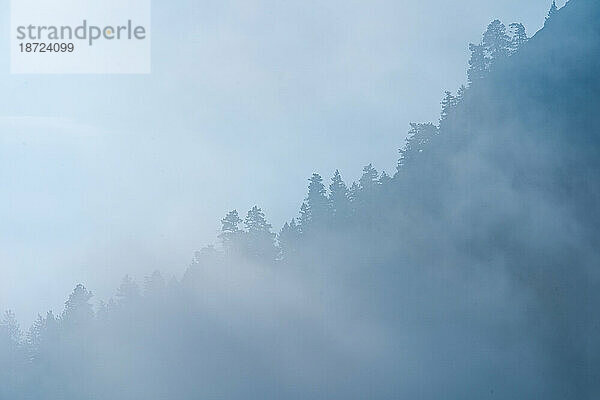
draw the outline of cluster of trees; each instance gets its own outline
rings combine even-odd
[[[438,125],[431,123],[411,123],[405,145],[401,148],[396,174],[390,176],[384,171],[380,173],[370,164],[364,167],[361,178],[349,186],[345,183],[339,171],[335,171],[327,188],[321,175],[315,173],[309,178],[308,193],[300,208],[299,216],[286,222],[278,234],[274,233],[262,209],[257,206],[252,207],[242,220],[237,210],[230,211],[221,221],[222,226],[219,236],[224,253],[236,254],[263,261],[270,260],[282,260],[295,251],[304,238],[319,235],[324,232],[344,229],[353,223],[353,219],[365,209],[381,190],[392,184],[404,167],[418,157],[442,128],[445,122],[462,102],[471,86],[485,77],[495,62],[516,53],[528,40],[524,25],[517,23],[510,24],[508,29],[500,20],[495,20],[487,27],[480,44],[469,44],[472,54],[469,62],[468,77],[468,86],[461,86],[456,95],[447,90],[442,101],[441,117]],[[57,329],[91,319],[94,313],[89,302],[92,295],[80,284],[71,295],[62,314],[57,317],[50,311],[45,317],[39,316],[26,335],[21,332],[13,313],[7,311],[0,322],[0,360],[17,357],[19,353],[27,353],[29,360],[34,361],[43,350],[43,336],[54,336]],[[124,302],[141,298],[139,287],[127,276],[117,291],[116,300],[99,306],[98,315],[103,315]],[[146,293],[156,293],[164,289],[165,283],[158,272],[145,280]],[[558,11],[553,1],[548,20]]]
[[[304,243],[330,232],[348,229],[369,209],[374,200],[396,180],[403,169],[419,157],[466,96],[469,87],[462,86],[455,95],[447,91],[442,102],[441,118],[438,125],[431,123],[411,123],[405,145],[401,149],[396,173],[392,177],[384,171],[380,173],[370,164],[364,167],[360,179],[348,186],[344,181],[339,171],[335,171],[327,188],[321,175],[315,173],[309,179],[307,196],[302,203],[298,217],[286,222],[278,234],[274,233],[262,209],[257,206],[252,207],[242,220],[236,209],[231,211],[221,220],[222,227],[219,235],[223,254],[241,256],[253,260],[263,262],[285,261],[299,251]],[[0,365],[14,365],[15,368],[0,370],[0,379],[4,382],[16,379],[19,365],[23,366],[28,363],[36,364],[53,354],[59,355],[57,341],[91,324],[94,319],[101,320],[125,305],[164,292],[167,286],[159,273],[155,272],[152,276],[146,278],[144,294],[130,277],[125,277],[115,296],[107,303],[100,303],[95,313],[90,302],[92,295],[82,284],[77,286],[65,304],[65,310],[57,317],[50,311],[44,316],[39,316],[27,332],[22,332],[14,314],[8,310],[0,321]],[[478,79],[483,78],[496,60],[512,55],[528,40],[522,24],[511,24],[508,32],[502,23],[496,19],[489,25],[480,44],[471,46],[472,55],[468,72],[470,86]],[[213,249],[205,249],[204,254],[217,251]]]
[[[493,68],[494,64],[517,53],[528,40],[526,29],[522,23],[513,23],[509,24],[508,28],[499,20],[494,20],[488,26],[483,35],[481,42],[477,44],[469,44],[471,55],[469,62],[469,68],[467,74],[469,84],[472,84],[486,77],[490,70]],[[558,8],[555,1],[553,0],[550,9],[546,18],[546,24],[558,13]],[[448,96],[448,91],[446,100],[452,104],[452,101],[459,101],[461,96],[461,90],[465,91],[463,86],[456,97]]]
[[[209,325],[195,324],[199,318],[183,296],[186,280],[166,282],[158,271],[146,278],[143,289],[128,275],[124,278],[113,299],[94,308],[91,301],[93,294],[82,285],[77,285],[66,301],[64,309],[58,316],[51,311],[44,316],[40,315],[25,333],[21,330],[14,314],[8,310],[0,319],[0,399],[37,398],[60,399],[81,398],[112,398],[99,396],[90,396],[90,392],[114,393],[106,382],[118,381],[121,370],[116,369],[113,376],[105,377],[105,382],[91,383],[87,380],[96,373],[89,371],[89,359],[128,360],[126,344],[134,346],[142,342],[147,345],[143,350],[157,365],[148,364],[143,367],[161,369],[163,374],[169,374],[165,363],[178,366],[181,360],[171,360],[165,354],[174,349],[190,365],[197,365],[196,353],[186,358],[186,352],[195,345],[198,335],[205,335]],[[317,172],[309,178],[308,191],[297,216],[286,223],[276,234],[261,208],[254,206],[242,218],[236,210],[229,211],[221,221],[220,241],[223,249],[207,248],[196,257],[244,258],[262,264],[291,262],[321,238],[328,237],[331,233],[365,229],[363,223],[367,214],[371,221],[376,219],[382,196],[388,196],[403,179],[405,175],[431,147],[435,139],[444,135],[450,123],[470,95],[472,87],[489,74],[495,63],[516,54],[529,39],[522,24],[512,23],[507,27],[497,19],[487,27],[480,44],[470,44],[471,56],[467,73],[468,84],[460,87],[456,94],[446,91],[442,103],[439,123],[411,123],[406,142],[401,148],[396,172],[393,176],[377,171],[372,164],[365,166],[359,180],[348,186],[337,169],[327,185]],[[153,332],[155,321],[161,321],[167,332]],[[398,238],[383,236],[372,240],[389,240],[394,247]],[[558,9],[553,1],[547,21],[554,17]],[[166,339],[170,335],[175,338],[185,337],[183,343]],[[186,371],[177,371],[179,376],[164,379],[182,379]],[[190,338],[181,335],[192,326]],[[143,398],[140,393],[133,393],[128,398]],[[397,199],[391,196],[385,204],[390,205]],[[171,387],[168,397],[177,398]],[[122,395],[123,388],[113,388]],[[209,332],[215,336],[224,332]],[[104,354],[89,354],[97,350]],[[215,357],[218,363],[222,354]],[[157,386],[146,389],[158,390]]]
[[[296,251],[300,242],[309,237],[322,234],[328,231],[342,229],[348,226],[352,218],[366,201],[383,186],[393,180],[385,171],[380,173],[370,164],[363,168],[363,173],[360,179],[349,187],[344,182],[339,171],[335,172],[327,189],[322,176],[316,173],[309,178],[308,193],[300,208],[299,217],[286,222],[278,234],[272,232],[272,225],[267,222],[264,212],[257,206],[252,207],[242,221],[237,210],[232,210],[221,220],[222,226],[219,236],[225,252],[265,261],[269,260],[282,259]]]
[[[221,230],[218,236],[224,255],[240,256],[257,261],[266,262],[284,262],[305,250],[307,246],[315,246],[315,241],[332,233],[360,227],[359,220],[369,217],[375,202],[388,192],[399,175],[406,166],[420,157],[431,141],[439,132],[439,126],[432,123],[411,123],[406,141],[399,151],[400,154],[395,174],[391,176],[384,171],[380,172],[371,164],[364,166],[360,179],[349,185],[345,183],[339,170],[336,170],[327,186],[320,174],[314,173],[308,180],[307,194],[301,205],[298,216],[286,222],[277,234],[272,231],[272,225],[268,222],[263,210],[256,205],[251,208],[242,220],[237,210],[229,211],[221,221]],[[458,100],[450,104],[444,104],[440,125],[457,105]],[[217,253],[212,246],[200,252],[205,255]]]
[[[285,223],[279,234],[273,233],[263,211],[256,206],[249,210],[245,218],[241,219],[237,210],[230,211],[222,220],[222,228],[219,237],[226,252],[235,253],[263,260],[276,259],[283,259],[296,252],[300,243],[314,234],[322,234],[327,231],[343,229],[354,223],[355,216],[360,215],[368,208],[368,204],[388,185],[396,179],[402,168],[409,164],[425,150],[429,143],[443,128],[447,120],[462,102],[471,86],[485,77],[497,61],[515,54],[528,40],[525,28],[521,23],[511,23],[508,30],[500,20],[495,20],[487,27],[480,44],[470,44],[471,54],[468,72],[468,86],[462,85],[455,95],[447,90],[441,103],[441,116],[438,124],[428,123],[411,123],[405,145],[401,148],[396,174],[390,176],[384,171],[380,173],[370,164],[364,167],[361,178],[349,186],[344,182],[339,171],[335,171],[328,188],[324,184],[322,176],[316,172],[309,178],[308,193],[301,206],[299,216]],[[243,224],[245,229],[239,228]]]
[[[92,303],[93,293],[81,284],[77,285],[69,296],[61,313],[57,316],[50,310],[45,316],[39,315],[27,331],[22,331],[13,312],[7,311],[0,319],[0,392],[0,398],[5,399],[32,398],[92,398],[82,390],[90,390],[92,386],[78,381],[89,379],[90,370],[98,366],[90,364],[96,353],[105,353],[104,339],[110,341],[123,335],[126,328],[133,315],[141,318],[144,309],[150,308],[156,310],[165,299],[179,292],[178,282],[174,280],[167,284],[159,272],[155,271],[152,275],[146,277],[143,291],[131,277],[125,276],[114,297],[107,303],[101,302],[95,307]],[[137,330],[136,335],[148,335]],[[74,382],[65,382],[65,377]]]
[[[521,47],[526,43],[528,39],[525,27],[520,23],[510,23],[508,31],[504,24],[499,20],[494,20],[488,27],[483,36],[482,41],[478,44],[471,43],[469,46],[471,53],[467,75],[469,84],[472,84],[484,78],[492,68],[494,64],[518,52]]]

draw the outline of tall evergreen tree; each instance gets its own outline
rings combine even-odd
[[[356,216],[365,216],[369,214],[370,206],[375,196],[377,195],[380,184],[378,172],[371,163],[364,167],[363,168],[363,172],[359,180],[358,185],[353,193],[353,209]]]
[[[457,93],[457,102],[459,105],[461,101],[462,102],[464,98],[466,93],[466,89],[465,85],[461,85],[458,90]]]
[[[78,284],[70,295],[68,299],[65,303],[65,308],[61,316],[61,320],[68,328],[79,328],[84,327],[90,323],[94,316],[93,307],[89,300],[93,297],[92,292],[88,291],[83,284]]]
[[[237,242],[239,242],[242,232],[239,227],[242,222],[238,214],[237,210],[231,210],[221,221],[222,225],[221,232],[218,237],[221,239],[224,248],[230,251],[235,249]]]
[[[482,45],[491,64],[496,60],[504,58],[509,55],[510,47],[510,39],[506,32],[506,26],[499,20],[494,20],[489,25],[483,36]]]
[[[471,56],[469,62],[469,68],[467,72],[469,86],[483,79],[486,75],[488,71],[489,60],[485,53],[484,47],[482,45],[470,44],[469,48],[471,52]]]
[[[15,315],[11,310],[6,311],[0,320],[0,340],[11,345],[16,346],[20,344],[22,337],[22,333],[21,331]]]
[[[528,39],[524,25],[520,23],[512,23],[509,25],[510,47],[510,53],[511,55],[517,52],[528,40]]]
[[[275,256],[275,251],[274,241],[275,235],[271,231],[272,226],[267,221],[263,212],[258,206],[255,206],[249,210],[244,220],[244,224],[246,229],[245,242],[245,247],[246,253],[250,256],[267,260]]]
[[[329,200],[327,197],[325,188],[322,177],[318,174],[314,173],[309,180],[308,192],[306,202],[310,215],[310,222],[313,226],[322,227],[326,225],[329,221],[330,213],[331,210]]]
[[[299,227],[300,231],[302,234],[306,234],[309,230],[309,229],[311,222],[311,215],[309,207],[306,202],[307,201],[304,201],[301,206],[300,210],[299,223]]]
[[[453,95],[450,91],[445,91],[445,95],[441,103],[442,108],[441,111],[440,125],[445,121],[449,114],[451,114],[454,109],[458,103],[458,98]]]
[[[41,338],[38,349],[38,357],[43,358],[48,357],[49,353],[55,352],[56,344],[58,340],[58,335],[59,335],[57,319],[52,311],[48,311],[44,319],[43,324],[43,328]]]
[[[384,186],[390,183],[392,179],[385,171],[382,171],[378,181],[381,186]]]
[[[351,205],[357,201],[359,190],[360,192],[360,188],[357,182],[353,182],[349,189],[348,195]]]
[[[272,226],[266,220],[264,212],[259,207],[255,205],[248,212],[244,220],[244,224],[246,229],[246,232],[251,235],[267,233],[267,234],[271,234],[270,230]]]
[[[331,207],[332,216],[334,225],[339,226],[346,222],[350,214],[350,206],[349,191],[346,185],[343,181],[338,169],[336,170],[330,184],[329,189],[330,189],[329,200]]]
[[[39,352],[42,339],[45,332],[46,321],[39,313],[37,317],[27,332],[26,337],[26,341],[30,356],[30,359],[34,359]]]
[[[277,237],[279,246],[280,253],[280,257],[285,259],[290,256],[296,252],[300,236],[300,232],[299,227],[296,223],[294,217],[290,222],[286,222]]]
[[[373,167],[371,163],[363,168],[363,174],[359,180],[359,184],[361,192],[372,192],[378,185],[378,180],[379,174],[377,170]]]

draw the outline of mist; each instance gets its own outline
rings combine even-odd
[[[0,309],[12,309],[29,324],[38,312],[61,309],[65,294],[78,282],[87,282],[101,298],[108,299],[125,272],[140,278],[155,269],[180,276],[188,265],[193,251],[215,240],[219,218],[228,210],[260,203],[277,229],[297,210],[304,193],[304,181],[313,171],[332,172],[337,168],[349,179],[358,179],[362,166],[370,162],[392,174],[396,160],[396,149],[402,145],[410,121],[436,120],[443,90],[456,90],[465,80],[469,42],[477,41],[491,18],[523,22],[531,34],[542,26],[548,6],[546,0],[527,3],[466,1],[456,5],[438,1],[411,3],[386,2],[341,4],[334,2],[273,4],[268,2],[194,3],[182,1],[153,5],[153,72],[150,76],[2,75],[0,79],[8,95],[2,102],[0,166],[2,225],[0,236],[3,283],[0,292]],[[8,72],[9,60],[0,60]],[[8,26],[8,16],[0,21]]]
[[[94,399],[279,398],[289,399],[496,398],[595,399],[600,392],[598,327],[598,179],[597,125],[600,7],[590,0],[572,0],[547,18],[548,2],[469,2],[458,5],[439,2],[350,4],[327,3],[281,4],[158,5],[155,10],[152,76],[94,77],[6,77],[7,85],[25,85],[0,121],[3,131],[0,176],[5,185],[1,254],[3,266],[0,309],[10,309],[0,324],[0,398]],[[40,84],[52,94],[58,85],[67,86],[52,105],[45,101]],[[94,93],[88,103],[73,100],[84,88]],[[529,36],[516,35],[522,22]]]

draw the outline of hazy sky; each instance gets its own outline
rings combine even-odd
[[[102,299],[110,297],[122,276],[128,273],[139,278],[155,269],[180,276],[197,248],[214,242],[220,219],[229,209],[237,208],[242,214],[255,203],[264,209],[277,231],[285,219],[296,216],[310,173],[319,171],[327,180],[337,167],[348,182],[358,178],[362,166],[370,162],[391,174],[409,122],[437,120],[443,89],[454,90],[465,81],[469,42],[479,41],[484,28],[493,19],[524,22],[530,34],[541,28],[550,0],[459,1],[433,0],[409,1],[204,1],[179,0],[153,3],[153,74],[135,76],[97,75],[79,76],[9,75],[8,36],[0,39],[5,56],[0,59],[0,82],[5,94],[0,101],[0,309],[12,308],[25,323],[51,307],[58,313],[73,285],[82,281]],[[0,21],[5,33],[10,22],[6,3]]]

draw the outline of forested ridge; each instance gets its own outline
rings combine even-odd
[[[593,0],[572,0],[559,10],[553,2],[543,29],[529,39],[522,24],[491,21],[479,42],[468,45],[471,52],[465,86],[443,95],[439,122],[411,123],[407,141],[401,145],[395,173],[380,172],[370,163],[357,182],[345,183],[338,170],[328,180],[316,173],[309,178],[307,194],[298,213],[276,233],[259,205],[242,214],[233,209],[224,216],[217,244],[198,251],[183,278],[166,281],[157,270],[139,284],[126,275],[112,300],[94,307],[92,291],[79,284],[68,297],[63,312],[43,314],[23,333],[14,314],[6,311],[0,323],[0,399],[266,399],[400,398],[445,399],[596,399],[600,394],[600,253],[600,171],[598,115],[600,108],[600,4]]]

